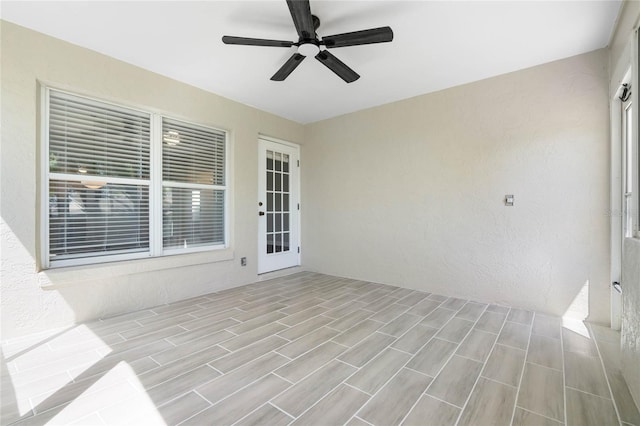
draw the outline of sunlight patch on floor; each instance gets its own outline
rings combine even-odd
[[[589,314],[589,280],[587,280],[575,297],[565,312],[562,318],[562,325],[563,327],[587,338],[590,338],[589,332],[584,322]]]

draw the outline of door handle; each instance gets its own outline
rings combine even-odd
[[[265,212],[261,211],[259,212],[259,216],[264,216],[265,214]]]

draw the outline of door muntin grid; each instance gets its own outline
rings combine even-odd
[[[266,150],[266,194],[267,200],[266,225],[266,250],[267,254],[285,253],[290,251],[290,238],[291,234],[290,223],[290,217],[291,213],[290,204],[290,169],[290,156],[284,153],[272,150]]]

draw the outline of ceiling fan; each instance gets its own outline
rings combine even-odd
[[[319,38],[316,31],[320,25],[319,17],[311,14],[309,0],[286,0],[299,38],[298,42],[230,36],[223,36],[222,41],[226,44],[279,47],[288,47],[296,46],[297,50],[270,79],[274,81],[284,81],[307,56],[313,56],[346,82],[350,83],[357,80],[360,76],[326,49],[369,44],[388,42],[393,41],[393,32],[389,26],[327,36]],[[321,49],[323,45],[325,49]]]

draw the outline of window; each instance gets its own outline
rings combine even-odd
[[[45,145],[44,188],[46,195],[46,211],[43,215],[44,241],[43,248],[44,266],[63,266],[157,256],[226,247],[225,204],[227,193],[225,170],[226,158],[226,132],[49,89],[44,89],[46,130],[43,137]]]
[[[224,244],[224,180],[225,136],[222,132],[192,126],[173,120],[163,119],[163,248],[170,249]]]
[[[624,236],[629,238],[633,236],[633,154],[633,112],[632,103],[629,96],[626,101],[623,101],[622,108],[622,126],[623,148],[623,209],[624,213],[623,220]]]

